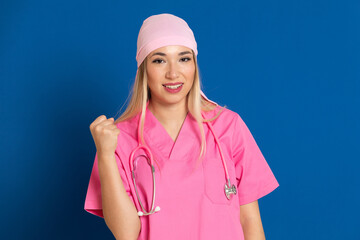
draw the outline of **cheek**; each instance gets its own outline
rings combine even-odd
[[[195,76],[195,67],[190,67],[186,69],[185,73],[189,81],[193,81]]]
[[[146,67],[147,77],[153,79],[157,79],[160,74],[160,69],[150,62],[148,63],[147,63]]]
[[[154,69],[151,69],[147,70],[147,74],[148,82],[149,85],[154,85],[160,82],[162,78],[162,75],[160,71],[153,68]]]
[[[152,68],[148,69],[147,70],[147,75],[148,79],[156,79],[157,74],[158,75],[156,70]]]

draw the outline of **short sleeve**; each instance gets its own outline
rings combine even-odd
[[[103,218],[102,203],[101,190],[101,186],[99,174],[98,169],[98,162],[97,153],[96,153],[94,162],[90,178],[86,196],[85,201],[84,208],[86,211],[95,215]],[[125,189],[128,195],[133,202],[134,202],[134,200],[131,193],[129,185],[124,168],[118,156],[118,154],[115,154],[115,156],[120,175],[121,178]]]
[[[236,112],[235,121],[235,126],[233,138],[233,153],[232,153],[235,166],[239,201],[240,205],[251,203],[268,194],[278,187],[279,185],[273,173],[264,157],[251,133],[245,123]]]

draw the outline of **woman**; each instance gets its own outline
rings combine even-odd
[[[85,202],[85,210],[103,218],[116,239],[223,239],[265,239],[257,200],[277,188],[279,185],[250,132],[238,114],[209,100],[200,89],[200,82],[197,61],[197,45],[192,31],[184,20],[171,14],[152,15],[144,21],[139,33],[136,58],[138,63],[138,68],[129,105],[120,118],[116,120],[101,115],[91,123],[90,128],[97,150]],[[135,149],[139,145],[147,147]]]

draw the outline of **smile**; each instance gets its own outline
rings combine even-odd
[[[181,84],[173,85],[162,85],[165,87],[171,89],[176,89],[182,86],[183,84],[182,82]]]

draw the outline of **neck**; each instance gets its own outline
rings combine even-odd
[[[187,108],[186,100],[179,103],[173,104],[165,104],[156,101],[150,100],[148,107],[148,108],[153,114],[163,125],[172,126],[174,127],[182,124],[186,116],[188,111]]]

